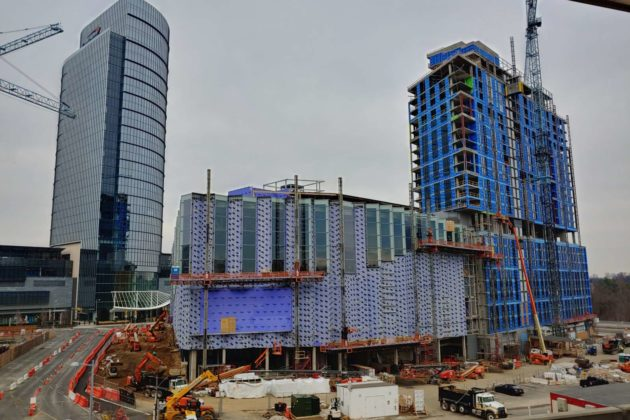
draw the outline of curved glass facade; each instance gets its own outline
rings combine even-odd
[[[97,296],[99,308],[108,308],[112,290],[139,290],[156,289],[162,236],[163,193],[169,40],[169,27],[163,16],[144,0],[120,0],[83,29],[80,39],[80,49],[67,59],[63,67],[61,100],[78,112],[74,121],[63,116],[59,118],[51,232],[51,246],[80,240],[84,249],[98,250]]]

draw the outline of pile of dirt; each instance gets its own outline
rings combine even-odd
[[[131,351],[131,347],[127,340],[123,340],[118,343],[112,343],[108,349],[99,369],[98,374],[104,382],[112,383],[118,386],[125,386],[127,377],[133,375],[137,365],[141,362],[147,352],[153,353],[157,358],[161,360],[168,369],[165,374],[168,374],[168,370],[181,368],[181,360],[179,350],[175,344],[173,330],[171,325],[167,324],[163,331],[156,332],[156,336],[160,337],[160,341],[156,342],[147,342],[145,337],[142,333],[138,332],[141,350],[136,352]],[[121,364],[117,366],[118,376],[114,378],[107,377],[107,372],[105,368],[105,360],[108,355],[115,360],[119,360]],[[144,371],[153,371],[148,368]]]

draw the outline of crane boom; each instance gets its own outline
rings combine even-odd
[[[58,113],[67,117],[74,119],[77,115],[68,105],[56,100],[47,97],[30,90],[14,84],[5,80],[0,79],[0,92],[5,93]],[[63,32],[58,22],[47,26],[39,30],[0,46],[0,56],[7,54]]]
[[[63,29],[61,28],[59,23],[48,25],[48,26],[38,31],[32,33],[20,38],[0,46],[0,56],[32,44],[63,32]]]
[[[246,372],[251,369],[251,365],[246,365],[229,370],[217,376],[208,370],[203,372],[195,379],[183,388],[175,392],[167,401],[165,408],[166,413],[171,413],[174,408],[177,404],[179,400],[204,381],[207,380],[211,383],[217,382],[221,379],[226,379],[232,377],[237,374]]]
[[[45,108],[59,113],[70,118],[74,119],[77,115],[69,106],[54,99],[46,97],[33,91],[27,89],[14,84],[0,78],[0,92],[2,92],[27,101]]]
[[[534,295],[531,286],[525,262],[524,254],[520,242],[520,238],[516,229],[508,217],[501,214],[496,214],[496,219],[508,226],[514,238],[517,249],[520,264],[529,298],[530,306],[535,328],[539,341],[540,348],[543,353],[547,352],[536,306]]]

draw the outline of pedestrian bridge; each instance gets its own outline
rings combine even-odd
[[[158,291],[112,291],[113,301],[113,307],[110,312],[133,311],[146,311],[164,308],[170,304],[171,295],[170,294]]]

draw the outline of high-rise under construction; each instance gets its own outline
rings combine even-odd
[[[585,247],[581,246],[568,117],[558,116],[551,93],[545,91],[541,122],[549,158],[547,170],[537,164],[537,154],[541,154],[539,132],[535,126],[535,106],[531,90],[518,70],[481,42],[460,42],[428,54],[430,72],[409,87],[410,154],[414,201],[422,213],[440,215],[470,228],[476,241],[494,246],[492,255],[467,256],[464,275],[466,284],[468,332],[478,338],[468,341],[470,346],[478,345],[479,353],[502,353],[522,341],[522,332],[533,323],[523,276],[528,273],[542,325],[564,326],[564,333],[579,335],[592,311]],[[552,222],[553,238],[546,237],[546,205]],[[519,267],[517,240],[523,248],[526,271]],[[543,195],[543,185],[549,186],[549,196]],[[507,224],[515,226],[515,233],[508,229]]]

